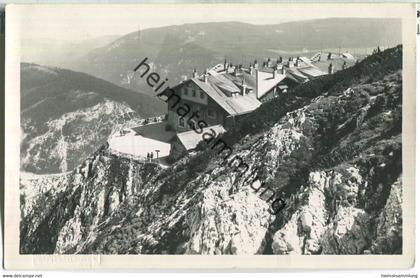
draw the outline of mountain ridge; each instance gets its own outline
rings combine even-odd
[[[353,18],[349,19],[333,18],[265,25],[257,25],[239,22],[217,22],[176,25],[152,28],[131,32],[104,46],[92,50],[85,56],[76,62],[72,68],[93,75],[121,86],[148,94],[152,94],[142,80],[131,71],[144,57],[148,57],[153,63],[153,70],[169,79],[168,86],[174,86],[181,81],[183,75],[190,77],[194,68],[200,73],[212,65],[223,62],[226,57],[232,63],[246,66],[255,59],[262,60],[268,57],[289,56],[309,56],[319,51],[331,51],[335,52],[347,50],[358,56],[364,56],[379,45],[383,48],[393,46],[401,43],[401,24],[400,20],[384,19],[367,19]]]

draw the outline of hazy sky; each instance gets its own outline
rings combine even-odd
[[[198,22],[237,21],[259,24],[272,24],[299,19],[317,18],[312,14],[301,14],[299,18],[291,17],[289,10],[282,13],[275,9],[264,9],[264,13],[261,12],[261,6],[251,6],[255,9],[246,6],[226,5],[221,6],[207,5],[161,5],[144,5],[140,6],[128,5],[124,6],[118,5],[87,5],[83,6],[71,5],[64,7],[50,6],[22,7],[21,32],[23,38],[52,38],[60,40],[76,40],[107,35],[120,35],[135,31],[139,28],[143,29],[164,26]]]
[[[172,5],[164,4],[148,4],[144,5],[61,5],[15,6],[10,8],[20,10],[21,33],[22,39],[35,38],[66,40],[80,40],[107,35],[122,35],[140,29],[180,24],[199,22],[238,21],[256,24],[270,24],[309,19],[331,17],[370,17],[375,14],[367,14],[358,6],[345,7],[346,13],[342,13],[344,6],[311,4],[300,5],[284,4],[279,5],[261,4],[242,5],[228,4],[203,4],[176,4]]]

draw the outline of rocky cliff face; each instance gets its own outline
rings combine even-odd
[[[105,145],[68,175],[27,179],[22,177],[22,196],[21,253],[171,254],[358,254],[381,253],[390,254],[402,252],[401,175],[402,171],[401,158],[401,71],[386,73],[382,78],[359,80],[350,87],[321,95],[282,115],[273,125],[242,137],[232,145],[234,155],[226,161],[217,151],[203,148],[166,168],[153,164],[146,164],[111,154]],[[271,214],[267,197],[254,190],[263,184],[267,185],[286,200],[286,206],[276,215]],[[233,165],[239,156],[249,166],[243,171],[238,171]]]
[[[21,63],[21,170],[41,174],[50,174],[70,171],[82,162],[101,145],[106,142],[111,132],[123,125],[136,125],[140,120],[159,113],[164,103],[155,98],[146,96],[121,88],[92,76],[63,69],[32,64]]]
[[[41,132],[36,132],[33,123],[29,120],[23,122],[22,129],[28,133],[24,133],[24,143],[22,146],[22,153],[21,162],[22,168],[39,173],[64,172],[70,171],[79,164],[82,158],[95,151],[98,143],[103,144],[111,134],[124,126],[135,126],[140,124],[142,118],[129,107],[126,105],[106,99],[93,106],[63,114],[59,118],[49,120]]]

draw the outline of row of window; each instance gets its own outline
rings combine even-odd
[[[192,97],[196,97],[197,95],[197,93],[195,89],[192,89]],[[205,98],[204,92],[200,91],[199,94],[200,92],[200,98],[203,99]],[[184,88],[184,95],[188,96],[188,89],[186,88]]]
[[[183,117],[179,117],[178,121],[179,126],[184,128],[186,126],[185,119]],[[191,120],[190,123],[189,122],[191,128],[195,129],[196,122],[193,120]]]

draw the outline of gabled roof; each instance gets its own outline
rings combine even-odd
[[[238,88],[242,88],[242,81],[247,87],[247,88],[255,90],[256,82],[256,78],[255,73],[252,75],[249,73],[243,70],[239,76],[237,76],[230,74],[224,74],[224,76],[233,82]]]
[[[285,74],[281,74],[281,71],[273,67],[264,67],[259,70],[252,70],[248,71],[241,68],[238,73],[236,68],[230,67],[228,72],[224,69],[224,65],[218,64],[207,71],[206,81],[202,76],[196,78],[192,78],[179,84],[175,88],[184,85],[191,81],[199,87],[215,102],[230,115],[237,115],[246,113],[256,110],[261,104],[260,99],[274,88],[280,85],[283,80],[287,78],[297,83],[301,83],[313,78],[326,74],[311,63],[310,59],[303,57],[299,57],[300,65],[297,67],[288,67],[284,65],[285,70]],[[292,63],[296,63],[297,58],[294,58]]]
[[[328,52],[319,52],[314,55],[313,56],[310,60],[313,62],[323,61],[340,59],[343,60],[353,61],[355,62],[356,60],[352,54],[346,52],[342,53],[331,53],[331,56],[329,60],[328,57],[330,53]]]
[[[199,142],[203,140],[203,139],[202,135],[207,132],[209,133],[213,133],[212,130],[215,132],[214,136],[217,137],[217,135],[221,134],[227,131],[221,126],[223,125],[214,125],[216,126],[212,126],[205,128],[204,128],[202,133],[198,133],[194,130],[189,131],[180,133],[177,134],[177,136],[182,145],[184,146],[187,151],[192,150],[196,148]]]
[[[324,71],[313,64],[315,63],[310,59],[301,55],[300,57],[294,57],[287,60],[283,62],[281,66],[283,66],[285,70],[285,74],[284,77],[297,83],[301,83],[317,77],[323,75],[327,74],[327,71]],[[275,69],[272,67],[264,67],[259,70],[259,74],[263,75],[270,74],[272,77],[272,73]],[[259,97],[263,96],[265,93],[272,89],[272,86],[269,87],[267,83],[263,86],[268,86],[268,87],[267,90],[260,90],[259,95]],[[293,66],[289,67],[289,63],[293,63]],[[316,55],[311,58],[314,59]],[[297,61],[299,62],[297,66]]]
[[[312,64],[311,60],[309,58],[305,57],[299,57],[299,59],[305,63],[305,64],[310,65]]]
[[[322,53],[320,52],[314,55],[311,59],[312,63],[317,66],[320,70],[327,72],[328,72],[328,68],[331,63],[334,67],[335,71],[343,69],[342,68],[344,63],[345,63],[347,67],[353,66],[356,62],[356,60],[352,54],[348,53],[340,53],[342,54],[335,53],[331,53],[331,56],[329,60],[328,57],[329,53],[325,52]]]
[[[220,72],[224,70],[224,65],[222,64],[218,64],[214,66],[209,70],[209,72],[213,71],[216,72]]]
[[[287,73],[289,73],[291,75],[300,82],[304,82],[308,80],[308,77],[301,73],[298,68],[292,67],[294,68],[289,68],[287,69]]]
[[[239,90],[233,83],[221,88],[229,89],[233,89],[229,87],[232,85],[237,89],[233,91],[239,95],[230,97],[225,94],[219,86],[217,81],[215,83],[213,77],[209,75],[207,83],[197,78],[190,79],[198,86],[213,100],[229,114],[232,115],[241,114],[253,111],[261,105],[261,103],[256,97],[254,93],[250,93],[243,95],[238,94]]]
[[[298,83],[302,82],[299,80],[288,71],[286,71],[286,75],[287,79],[291,80],[297,83]]]
[[[314,66],[310,67],[307,67],[299,68],[299,71],[304,75],[308,76],[310,79],[315,78],[319,76],[325,75],[326,73],[322,71],[318,68]]]
[[[217,87],[230,93],[239,93],[240,91],[238,87],[227,77],[230,74],[218,74],[216,75],[212,75],[208,76],[208,81],[213,84],[217,85]]]

